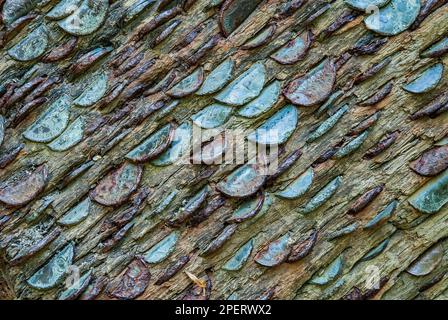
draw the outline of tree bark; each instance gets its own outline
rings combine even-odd
[[[15,83],[21,86],[38,75],[59,76],[61,80],[42,95],[53,101],[64,92],[76,98],[83,91],[86,77],[101,69],[109,71],[108,94],[121,83],[125,89],[108,102],[104,98],[89,108],[71,107],[70,123],[82,114],[88,121],[81,142],[67,151],[55,153],[46,144],[27,141],[22,135],[50,105],[45,103],[28,112],[16,126],[8,125],[0,151],[2,156],[22,142],[24,146],[17,156],[0,171],[0,181],[8,182],[16,173],[45,164],[50,177],[43,191],[21,208],[0,205],[0,299],[57,299],[66,288],[64,282],[46,291],[34,289],[26,282],[58,252],[71,242],[75,245],[74,265],[84,274],[91,269],[95,278],[106,275],[108,284],[119,279],[129,264],[175,230],[180,234],[173,253],[165,260],[148,266],[151,276],[149,284],[138,299],[181,299],[193,284],[185,270],[199,277],[209,276],[212,284],[210,299],[226,299],[233,294],[241,299],[254,299],[274,288],[273,299],[342,299],[356,288],[368,299],[446,299],[448,295],[448,207],[444,206],[433,215],[423,214],[411,206],[407,200],[433,178],[421,176],[411,169],[410,164],[446,136],[448,129],[448,113],[411,121],[410,116],[430,103],[447,90],[448,80],[445,73],[436,89],[424,94],[410,94],[401,87],[437,60],[447,67],[448,55],[437,58],[420,58],[421,51],[448,35],[448,6],[444,4],[432,12],[415,30],[388,37],[376,35],[366,29],[363,19],[368,15],[362,12],[338,25],[338,20],[352,10],[341,0],[307,1],[290,15],[279,16],[280,8],[289,1],[266,0],[227,38],[221,34],[218,20],[220,6],[211,7],[208,0],[196,0],[187,8],[179,1],[171,1],[183,9],[137,41],[135,35],[170,7],[160,7],[160,0],[127,24],[120,18],[135,1],[111,1],[106,22],[94,33],[79,37],[75,51],[63,60],[44,64],[40,59],[21,63],[8,56],[8,50],[26,36],[30,30],[44,23],[51,25],[48,51],[68,41],[72,38],[44,17],[57,1],[35,8],[38,16],[15,35],[11,35],[0,52],[0,77],[2,84]],[[180,124],[190,121],[190,117],[214,102],[214,95],[201,96],[193,94],[180,98],[175,109],[167,108],[174,99],[165,93],[175,84],[202,65],[206,76],[229,56],[235,61],[234,79],[257,61],[263,62],[267,70],[266,83],[276,80],[281,81],[283,89],[293,79],[306,74],[328,56],[339,62],[335,89],[343,90],[343,95],[328,112],[318,115],[319,106],[301,107],[298,126],[283,148],[280,163],[293,151],[300,149],[303,155],[283,174],[262,191],[272,202],[265,215],[242,222],[221,248],[206,256],[200,254],[221,232],[227,220],[242,201],[228,197],[205,221],[194,227],[185,223],[178,227],[168,225],[166,220],[207,184],[212,191],[200,209],[212,205],[212,196],[222,196],[215,186],[233,171],[238,165],[175,165],[157,167],[145,162],[139,188],[125,203],[115,207],[103,206],[92,200],[89,217],[75,226],[60,226],[57,221],[72,208],[84,200],[105,175],[122,163],[126,155],[157,129],[170,122]],[[253,258],[263,247],[289,232],[291,244],[304,240],[312,229],[318,230],[318,238],[310,253],[299,261],[269,268],[259,265]],[[380,119],[370,127],[367,139],[356,152],[340,159],[334,158],[313,166],[319,157],[341,141],[351,129],[376,112],[381,112]],[[19,265],[10,265],[8,255],[16,243],[23,245],[25,236],[44,228],[46,234],[59,227],[62,233]],[[312,29],[315,39],[304,58],[293,65],[281,65],[269,56],[297,35]],[[138,208],[132,228],[107,251],[103,251],[105,221],[130,208]],[[417,277],[406,271],[411,264],[436,243],[443,247],[443,258],[429,275]],[[246,134],[258,127],[289,102],[282,94],[274,108],[254,119],[242,118],[233,113],[225,128],[240,130]],[[274,195],[312,166],[314,171],[314,179],[310,189],[297,200],[283,199]],[[310,214],[301,214],[299,209],[338,175],[342,177],[342,184],[330,199]],[[311,143],[307,142],[308,134],[344,104],[349,104],[349,110],[325,136]],[[69,71],[83,55],[100,46],[114,48],[78,77]],[[250,257],[239,272],[221,268],[251,238],[254,244]],[[348,210],[361,195],[382,183],[385,188],[367,207],[355,215],[347,215]],[[342,255],[344,264],[336,277],[324,285],[313,284],[309,281]],[[362,227],[393,200],[398,200],[398,207],[387,221],[370,230]],[[272,22],[276,25],[274,36],[260,47],[249,49],[240,48]],[[362,156],[389,134],[399,130],[397,141],[370,161]],[[373,36],[388,40],[373,54],[360,54],[354,49],[361,40]],[[183,256],[190,256],[189,261],[174,277],[160,285],[154,284],[171,264]],[[392,60],[388,66],[367,80],[354,84],[354,78],[388,57]],[[365,107],[359,106],[390,81],[394,84],[392,91],[375,104]],[[159,84],[171,70],[177,71],[174,82],[150,95],[144,97],[143,92]],[[2,112],[7,124],[24,104],[27,95]],[[359,227],[351,233],[329,241],[328,236],[356,221]],[[388,238],[387,248],[372,260],[361,261],[364,256]],[[174,19],[182,21],[165,39],[155,41]],[[161,202],[175,189],[178,193],[167,208],[158,213]],[[137,194],[146,187],[149,193],[145,201],[135,207]],[[328,4],[328,9],[310,22],[310,17]],[[131,52],[126,61],[113,66],[127,51]],[[372,277],[377,277],[379,288],[372,291]],[[82,165],[86,168],[78,175],[69,175]],[[97,298],[111,299],[105,289]],[[112,229],[106,232],[110,237],[119,230]],[[33,246],[40,239],[38,235],[30,241]]]

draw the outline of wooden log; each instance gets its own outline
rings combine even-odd
[[[111,1],[104,19],[93,21],[97,28],[64,31],[58,25],[63,19],[46,19],[48,12],[55,14],[55,0],[34,8],[35,19],[23,19],[27,24],[10,34],[7,24],[2,27],[6,35],[0,54],[0,102],[4,124],[0,126],[0,157],[21,144],[22,148],[0,171],[0,196],[44,164],[49,174],[43,189],[30,200],[13,207],[0,198],[0,299],[55,299],[68,289],[64,279],[92,271],[91,284],[99,283],[103,286],[87,288],[99,299],[112,299],[103,288],[120,282],[136,260],[144,283],[129,296],[139,299],[226,298],[319,299],[446,299],[448,294],[448,217],[446,169],[434,177],[421,176],[410,165],[427,151],[447,144],[448,120],[445,104],[448,58],[446,54],[448,4],[427,5],[418,22],[394,35],[386,36],[367,29],[364,20],[369,14],[351,9],[344,0],[266,0],[248,9],[243,0],[228,0],[212,7],[209,0],[173,1],[174,8],[162,1]],[[246,136],[263,127],[281,129],[278,159],[271,155],[269,161],[288,168],[282,174],[268,173],[265,180],[250,176],[255,170],[246,170],[248,180],[231,178],[237,194],[248,188],[254,196],[243,199],[222,194],[216,186],[244,163],[173,163],[169,155],[176,155],[185,142],[202,149],[225,130],[242,138],[231,146],[242,145]],[[48,290],[35,290],[27,281],[57,258],[68,244],[74,244],[74,254],[66,273]],[[417,95],[401,89],[437,62],[446,69],[428,91]],[[284,89],[295,79],[293,89],[298,96],[311,88],[315,104],[290,107]],[[288,251],[307,239],[314,230],[318,233],[310,251],[301,258],[288,260]],[[27,36],[38,27],[48,35],[40,53],[26,44]],[[379,185],[384,189],[353,215],[346,214],[361,196]],[[261,265],[253,259],[262,249],[264,260],[270,253],[283,258],[274,268]],[[429,259],[429,273],[418,277],[408,272],[411,265],[419,267],[419,259]],[[70,112],[46,112],[60,97],[67,97]],[[270,57],[278,51],[300,58],[293,64],[281,64]],[[104,195],[120,194],[120,201],[96,202],[92,189]],[[391,135],[396,139],[374,155],[363,156]],[[43,101],[22,115],[28,94]],[[34,246],[59,227],[61,232],[37,250]],[[417,119],[411,116],[429,105],[439,107]],[[34,253],[23,262],[11,265],[7,262],[28,252]],[[331,75],[315,72],[324,60],[331,68]],[[59,79],[43,90],[39,89],[39,79]],[[437,57],[424,57],[420,54],[435,44]],[[313,39],[302,48],[298,36],[311,33]],[[139,165],[127,155],[132,151],[146,161]],[[240,149],[239,159],[246,163],[254,157]],[[422,194],[433,194],[438,204],[424,202]],[[213,104],[226,105],[205,114],[198,113]],[[48,59],[53,48],[65,53],[57,59]],[[435,211],[430,214],[416,208],[415,201]],[[364,102],[385,88],[389,90],[364,106]],[[436,245],[443,249],[428,257],[424,254]],[[267,91],[269,84],[280,83],[279,92]],[[196,93],[205,85],[212,87],[207,95]],[[56,141],[66,149],[58,151],[48,145]],[[188,217],[180,223],[168,224],[176,216]],[[197,137],[197,125],[210,129]],[[220,248],[203,254],[217,240]],[[286,190],[293,195],[287,198],[276,195]],[[251,216],[248,220],[235,218],[236,213]],[[280,110],[296,110],[298,115],[284,114]],[[43,138],[40,143],[28,137],[33,134]],[[172,124],[174,129],[164,134],[165,125]],[[301,154],[292,163],[288,155]],[[447,163],[443,156],[433,164]],[[69,215],[70,225],[60,223]],[[307,138],[318,129],[317,138]],[[374,228],[363,228],[373,220]],[[398,205],[389,211],[394,200]]]

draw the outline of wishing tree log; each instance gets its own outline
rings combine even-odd
[[[448,0],[170,0],[60,0],[1,0],[0,75],[0,299],[448,299],[448,22]],[[253,154],[250,149],[267,151]]]

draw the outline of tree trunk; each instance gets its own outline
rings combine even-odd
[[[246,18],[241,20],[228,36],[220,23],[227,18],[226,9],[245,1],[162,1],[150,1],[140,14],[130,15],[138,1],[109,1],[106,18],[99,28],[86,35],[71,36],[46,16],[58,1],[44,1],[34,7],[35,14],[23,28],[12,26],[4,16],[0,71],[3,88],[0,107],[5,121],[5,137],[0,149],[2,162],[0,205],[0,299],[57,299],[66,291],[71,279],[92,270],[91,284],[103,277],[105,286],[95,298],[101,299],[122,298],[155,299],[177,299],[185,297],[219,299],[235,298],[242,299],[443,299],[448,297],[448,219],[446,169],[448,163],[446,151],[437,160],[423,166],[432,176],[419,174],[413,163],[429,150],[443,147],[442,139],[448,134],[447,91],[448,79],[445,72],[437,86],[427,93],[413,94],[401,88],[435,63],[448,64],[447,54],[424,58],[419,54],[431,45],[447,37],[448,6],[445,1],[421,1],[436,4],[418,27],[392,36],[379,35],[367,29],[364,20],[370,14],[351,10],[343,0],[288,1],[284,0],[265,0]],[[228,57],[235,62],[232,81],[259,61],[266,69],[265,87],[274,80],[281,81],[282,93],[273,107],[253,119],[237,115],[242,106],[232,106],[232,114],[222,127],[228,130],[239,130],[245,137],[289,103],[286,87],[295,79],[307,75],[323,61],[335,61],[336,80],[331,93],[341,90],[341,96],[323,112],[317,112],[327,99],[312,106],[297,105],[299,120],[292,134],[280,147],[280,165],[297,149],[303,154],[285,172],[258,187],[250,200],[264,195],[263,208],[254,216],[237,224],[233,234],[222,243],[214,241],[229,224],[228,220],[244,199],[224,195],[218,184],[241,164],[175,164],[156,167],[150,160],[130,167],[142,169],[141,179],[129,178],[137,187],[121,201],[112,193],[122,180],[107,183],[108,191],[94,189],[124,164],[131,164],[126,155],[152,134],[170,122],[176,126],[191,122],[191,117],[214,102],[217,94],[203,95],[186,92],[177,98],[172,88],[199,67],[203,67],[205,78]],[[101,70],[108,72],[107,91],[89,106],[70,105],[69,124],[82,115],[85,123],[81,141],[64,152],[50,149],[50,143],[34,142],[27,138],[27,129],[64,93],[75,99],[91,86],[90,79]],[[28,281],[69,244],[74,245],[74,257],[57,281],[46,290],[37,290]],[[49,40],[44,53],[27,62],[11,58],[11,50],[35,28],[45,24]],[[270,56],[298,35],[304,35],[309,29],[313,32],[311,48],[294,64],[281,64]],[[48,170],[48,178],[34,195],[31,182],[13,194],[31,198],[17,205],[8,204],[1,196],[15,183],[20,182],[42,165]],[[409,202],[424,191],[424,186],[438,179],[441,186],[436,194],[443,205],[430,215],[417,209]],[[310,168],[314,175],[311,185],[298,199],[287,199],[276,195]],[[171,254],[155,263],[150,262],[147,252],[173,231],[179,237]],[[60,219],[88,197],[92,198],[87,217],[73,225],[62,225]],[[275,266],[269,267],[259,264],[266,246],[286,235],[288,240],[275,258]],[[337,176],[342,180],[331,197],[308,213],[301,211]],[[223,266],[252,238],[253,249],[240,270],[226,271]],[[133,288],[119,287],[127,269],[139,260],[152,276],[141,273]],[[309,135],[346,104],[349,109],[328,132],[311,142]],[[317,231],[317,241],[297,262],[288,260],[313,230]],[[185,271],[212,282],[209,295],[192,291],[196,285]],[[364,193],[383,184],[382,191],[351,214],[347,213]],[[176,274],[162,284],[155,283],[171,265],[185,256],[189,257]],[[411,120],[410,116],[439,99],[444,104],[429,116]],[[396,200],[398,206],[379,223],[368,229],[367,224]],[[364,158],[366,153],[387,137],[394,142],[382,152]],[[345,156],[344,147],[363,133],[368,136],[360,146]],[[433,251],[423,275],[415,275],[423,255],[428,249]],[[270,34],[253,48],[246,44],[266,28]],[[370,77],[358,77],[389,58],[390,62]],[[379,118],[358,132],[352,129],[374,114]],[[22,95],[18,95],[30,82],[45,74],[44,80]],[[27,104],[41,97],[48,99],[17,117]],[[61,57],[49,62],[48,53],[63,44]],[[320,82],[311,83],[318,95],[324,90],[327,73]],[[48,79],[59,77],[47,92],[37,92]],[[189,203],[206,185],[209,189],[204,198]],[[96,48],[110,48],[95,54],[99,59],[83,56]],[[100,203],[96,192],[112,200],[113,204]],[[187,218],[173,222],[173,217],[181,209]],[[301,5],[286,11],[288,3]],[[18,96],[17,102],[9,96],[9,90]],[[218,248],[207,253],[210,242]],[[77,298],[86,291],[79,291],[71,296]],[[386,91],[388,83],[394,84],[390,93]],[[365,102],[376,93],[375,101]],[[202,142],[212,138],[209,132]],[[376,254],[366,257],[376,247]],[[324,153],[334,156],[321,159]]]

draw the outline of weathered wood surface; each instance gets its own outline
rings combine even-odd
[[[24,145],[0,171],[3,190],[15,175],[45,164],[49,179],[39,194],[22,205],[13,207],[2,204],[0,208],[0,298],[19,299],[56,299],[67,289],[64,280],[50,290],[36,290],[26,282],[58,252],[71,243],[75,247],[73,263],[83,275],[92,269],[93,280],[105,277],[106,290],[101,290],[99,298],[175,299],[185,297],[193,282],[184,271],[200,277],[208,275],[212,285],[210,299],[242,298],[255,299],[272,290],[274,299],[339,299],[359,290],[358,298],[381,299],[446,299],[448,294],[448,206],[443,206],[433,214],[424,214],[412,207],[407,200],[433,178],[418,175],[409,165],[448,134],[448,113],[413,120],[409,117],[447,92],[448,78],[445,70],[439,84],[426,94],[412,94],[401,88],[437,61],[448,67],[448,56],[421,58],[422,51],[448,35],[448,7],[445,1],[421,1],[437,3],[437,7],[417,28],[388,37],[369,32],[363,21],[368,14],[361,12],[347,18],[351,10],[343,0],[292,1],[264,0],[241,25],[227,37],[220,32],[219,19],[221,2],[228,6],[233,1],[216,1],[216,7],[208,0],[186,1],[156,1],[131,21],[122,18],[127,8],[140,1],[110,1],[107,17],[99,29],[88,35],[79,36],[74,51],[55,63],[38,58],[28,62],[15,61],[7,51],[38,26],[47,25],[48,43],[45,54],[74,38],[45,17],[58,1],[44,1],[32,11],[37,15],[17,32],[8,32],[8,25],[3,26],[3,48],[0,52],[0,79],[7,97],[10,84],[16,84],[16,89],[43,75],[60,79],[43,95],[49,100],[14,120],[33,90],[12,103],[2,98],[2,114],[6,120],[5,138],[0,150],[2,161],[19,145]],[[115,207],[101,205],[92,199],[88,217],[76,225],[59,225],[58,220],[87,197],[95,198],[93,188],[113,169],[119,168],[128,153],[154,132],[167,124],[191,122],[191,116],[214,102],[215,95],[189,95],[176,99],[169,95],[172,86],[202,66],[206,76],[228,57],[235,61],[232,80],[258,61],[266,67],[266,85],[275,79],[285,88],[292,80],[305,75],[327,57],[337,59],[336,84],[332,91],[342,90],[343,94],[328,111],[317,113],[321,105],[296,108],[301,112],[296,129],[284,145],[280,161],[299,148],[303,154],[289,170],[264,188],[265,203],[272,200],[272,205],[239,225],[222,247],[207,255],[201,254],[219,233],[242,200],[229,198],[203,222],[172,224],[167,221],[207,184],[210,189],[205,202],[192,215],[212,205],[219,192],[215,185],[233,171],[238,165],[174,165],[157,167],[149,163],[142,164],[143,172],[136,191]],[[106,96],[89,107],[70,106],[70,123],[82,115],[86,120],[82,141],[66,151],[56,152],[45,144],[30,141],[22,135],[63,92],[76,99],[86,88],[89,78],[100,70],[109,71]],[[262,266],[253,259],[266,245],[288,234],[290,246],[306,239],[312,230],[318,230],[317,240],[307,256],[296,262],[283,262],[271,268]],[[126,267],[174,231],[179,238],[172,253],[160,262],[138,265],[150,271],[150,281],[146,271],[132,280],[137,284],[134,288],[117,287]],[[370,127],[368,137],[353,154],[315,164],[322,154],[340,143],[353,127],[377,112],[382,112],[378,121]],[[294,37],[309,30],[314,34],[315,40],[302,60],[290,65],[282,65],[269,57]],[[250,133],[288,103],[283,94],[272,109],[253,119],[239,117],[235,111],[223,127]],[[406,271],[411,264],[436,243],[443,247],[442,257],[428,275],[415,276]],[[285,199],[274,195],[312,166],[315,177],[310,188],[298,199]],[[342,182],[334,195],[319,208],[306,215],[300,211],[316,193],[340,175]],[[331,130],[313,142],[307,142],[308,135],[346,103],[349,109]],[[235,252],[252,238],[254,247],[247,261],[238,272],[222,269]],[[361,195],[383,183],[384,189],[366,208],[353,216],[346,213]],[[82,68],[77,62],[83,55],[99,47],[112,47],[95,64],[77,75],[75,71]],[[389,134],[398,131],[395,143],[372,160],[362,156]],[[12,264],[11,260],[25,248],[33,247],[59,227],[62,231],[20,263]],[[319,272],[343,255],[343,264],[325,285],[314,284]],[[369,229],[363,227],[393,200],[399,201],[396,210],[381,224]],[[276,25],[274,34],[257,48],[242,48],[267,25]],[[179,273],[161,285],[154,284],[168,267],[185,255]],[[359,106],[392,80],[393,86],[390,94],[370,106]],[[355,77],[389,57],[391,62],[371,78],[357,82]],[[358,47],[361,39],[368,43],[373,35],[383,45],[369,54]],[[140,31],[167,10],[173,13],[146,35]],[[388,238],[387,248],[371,260],[362,261],[362,257]],[[356,231],[331,240],[331,234],[356,222]],[[116,216],[135,208],[135,217],[118,225]],[[285,3],[302,3],[301,7],[288,14],[280,14]],[[172,69],[176,72],[175,81],[165,86],[157,86]],[[166,209],[159,211],[160,205],[175,189],[178,193]],[[179,23],[165,39],[161,38],[175,20]],[[121,85],[124,89],[113,98],[108,94]],[[131,49],[130,57],[120,62],[119,57]],[[79,175],[70,175],[81,166],[85,168]],[[10,2],[34,2],[30,1],[2,1],[4,7]],[[372,289],[372,284],[381,283],[379,290]]]

